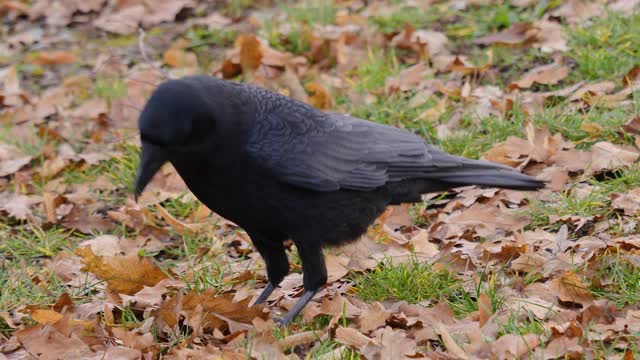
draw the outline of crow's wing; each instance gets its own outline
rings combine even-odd
[[[414,178],[426,178],[447,181],[460,177],[481,175],[478,170],[507,170],[512,173],[512,169],[496,164],[483,161],[471,160],[443,153],[408,131],[335,113],[325,113],[303,103],[273,94],[260,93],[261,97],[267,95],[268,101],[258,101],[257,118],[248,140],[247,151],[252,158],[267,168],[281,180],[290,184],[318,191],[334,191],[339,189],[370,190],[391,182]]]

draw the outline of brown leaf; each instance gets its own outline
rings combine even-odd
[[[146,27],[151,27],[159,24],[163,22],[170,22],[174,20],[179,12],[186,8],[190,8],[194,6],[194,1],[190,0],[154,0],[153,5],[148,7],[149,11],[142,19],[142,25]]]
[[[124,8],[114,12],[105,12],[93,22],[94,26],[98,28],[112,33],[124,35],[133,33],[137,30],[140,23],[145,16],[146,10],[144,5],[140,4]]]
[[[392,77],[387,77],[385,80],[385,92],[389,94],[397,92],[403,92],[415,89],[426,77],[428,75],[433,72],[422,61],[404,70]]]
[[[14,146],[8,145],[9,144],[0,143],[0,178],[13,174],[31,162],[32,157],[24,154],[18,149]]]
[[[512,26],[498,33],[487,35],[483,37],[475,39],[472,43],[479,45],[487,45],[496,44],[512,46],[524,44],[534,40],[538,34],[538,30],[532,23],[514,23]]]
[[[280,346],[285,349],[306,344],[312,343],[316,341],[321,338],[324,332],[323,329],[319,331],[308,331],[290,335],[283,339],[279,341]]]
[[[347,328],[340,326],[335,330],[335,340],[339,342],[348,346],[352,346],[358,349],[362,348],[371,342],[373,342],[373,340],[355,329],[351,328]]]
[[[559,62],[554,62],[554,63],[537,67],[527,72],[519,80],[507,85],[509,90],[530,88],[535,83],[547,85],[556,84],[560,81],[568,76],[569,72],[569,67]]]
[[[632,134],[639,135],[640,133],[640,116],[636,116],[623,125],[623,129],[627,132]],[[0,173],[1,175],[1,170]]]
[[[459,359],[468,359],[468,355],[464,351],[455,341],[443,323],[437,323],[436,330],[442,339],[443,343],[447,349],[447,352]]]
[[[256,36],[252,35],[240,35],[236,41],[236,48],[239,48],[240,65],[242,66],[243,71],[255,71],[260,65],[262,61],[263,54],[261,48],[261,44]]]
[[[376,303],[371,304],[364,310],[362,312],[358,318],[358,322],[360,327],[360,331],[367,333],[371,331],[375,330],[385,325],[387,320],[391,314],[385,309],[383,305],[378,302],[374,302]]]
[[[31,207],[36,204],[42,202],[42,198],[38,196],[30,196],[15,194],[5,192],[0,194],[0,210],[5,211],[12,217],[19,220],[26,220],[32,218],[33,216]]]
[[[121,340],[124,346],[135,349],[140,350],[145,353],[156,353],[158,349],[153,335],[149,332],[142,334],[137,333],[133,331],[128,331],[122,328],[117,327],[113,327],[111,330],[113,334],[117,339]]]
[[[640,81],[640,64],[636,64],[634,67],[627,72],[623,78],[623,85],[627,87],[630,86],[634,85],[639,79]]]
[[[206,225],[205,223],[193,224],[186,223],[179,220],[174,217],[169,213],[159,204],[155,204],[155,207],[162,217],[177,233],[193,235],[198,233]]]
[[[405,359],[414,357],[417,351],[417,346],[415,340],[408,338],[405,331],[401,330],[395,330],[388,326],[379,332],[377,337],[378,343],[370,342],[363,347],[360,351],[365,358],[388,359]]]
[[[529,223],[529,215],[513,212],[500,206],[482,204],[476,203],[466,210],[458,211],[442,219],[446,223],[454,226],[450,231],[450,235],[460,235],[466,231],[474,231],[478,236],[485,237],[496,232],[498,230],[515,231],[521,229]]]
[[[331,97],[329,93],[323,86],[319,84],[314,82],[310,82],[305,85],[305,89],[311,94],[308,99],[308,103],[319,109],[328,109],[332,106],[332,102]]]
[[[47,66],[51,65],[70,64],[76,62],[77,60],[74,54],[64,51],[43,51],[36,54],[36,55],[28,59],[27,62],[39,65],[43,65]]]
[[[344,255],[335,255],[330,253],[325,256],[325,260],[327,269],[328,276],[327,283],[331,283],[336,281],[346,276],[349,272],[348,264],[350,260],[350,258]]]
[[[640,210],[640,188],[635,188],[627,193],[621,195],[613,200],[611,204],[612,207],[618,209],[622,209],[626,215],[632,216],[637,215]]]
[[[178,314],[174,311],[177,309],[188,314],[192,313],[199,304],[203,310],[203,318],[202,323],[207,327],[218,329],[228,326],[228,320],[244,324],[251,324],[254,318],[259,318],[264,319],[268,318],[268,313],[263,312],[264,305],[256,305],[248,307],[252,298],[248,297],[238,302],[233,302],[233,294],[216,295],[214,289],[210,289],[200,293],[192,291],[183,296],[175,296],[159,308],[155,315],[170,327],[176,326],[178,319]]]
[[[51,325],[38,326],[27,328],[20,330],[15,333],[21,343],[31,356],[36,356],[41,359],[84,359],[93,358],[94,353],[86,343],[76,333],[64,334]],[[59,320],[64,322],[64,319]]]
[[[284,353],[281,346],[275,338],[272,332],[266,332],[260,334],[254,338],[250,345],[251,350],[252,354],[255,354],[257,358],[262,359],[288,360],[287,356]]]
[[[52,159],[45,160],[44,164],[43,164],[41,173],[42,177],[48,179],[54,177],[65,169],[70,163],[58,155]]]
[[[487,322],[493,313],[492,308],[491,300],[486,293],[482,293],[478,299],[479,317],[479,321],[480,327],[484,326]]]
[[[540,339],[538,335],[532,334],[517,335],[511,334],[506,334],[492,343],[492,352],[496,355],[498,359],[519,359],[540,345]]]
[[[554,291],[559,299],[564,302],[569,302],[578,304],[585,306],[593,302],[593,297],[587,286],[583,282],[574,271],[568,271],[561,276],[553,280],[549,284],[550,288]]]
[[[640,153],[634,150],[629,150],[617,145],[607,142],[598,142],[592,146],[591,154],[592,158],[591,165],[585,173],[589,175],[598,173],[605,171],[614,170],[623,167],[628,167],[640,158]]]
[[[197,58],[195,53],[187,51],[177,48],[171,48],[164,52],[163,57],[164,63],[172,67],[177,68],[198,68],[198,63]]]
[[[131,295],[139,291],[145,286],[153,286],[168,276],[148,257],[140,257],[136,255],[128,256],[96,256],[89,247],[76,248],[75,254],[83,258],[86,264],[81,271],[91,272],[108,283],[110,289],[116,292]]]

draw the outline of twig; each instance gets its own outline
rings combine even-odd
[[[142,57],[145,62],[158,71],[164,75],[167,79],[171,79],[170,75],[167,71],[150,60],[150,59],[147,55],[144,44],[144,41],[146,34],[143,28],[141,26],[139,29],[138,46]]]

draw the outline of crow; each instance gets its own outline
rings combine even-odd
[[[139,128],[142,147],[135,187],[136,200],[163,163],[170,162],[196,197],[212,210],[242,227],[247,233],[266,264],[268,283],[254,303],[263,303],[289,272],[289,265],[283,242],[291,238],[302,260],[304,293],[283,319],[276,319],[282,324],[288,324],[326,283],[327,273],[322,248],[344,244],[358,239],[389,205],[421,201],[421,195],[430,192],[440,192],[464,185],[475,185],[522,190],[537,190],[545,184],[504,165],[445,154],[411,132],[337,113],[323,112],[307,104],[253,85],[238,83],[202,75],[197,75],[164,82],[155,89],[139,116]]]

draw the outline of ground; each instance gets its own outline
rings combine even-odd
[[[189,0],[64,2],[55,0],[13,1],[0,3],[0,193],[0,359],[147,358],[471,359],[636,358],[640,353],[640,243],[637,229],[640,210],[640,16],[638,1],[421,0],[409,1],[193,1]],[[293,270],[265,306],[247,306],[266,284],[264,265],[243,229],[211,212],[190,194],[171,166],[165,167],[136,204],[131,193],[138,160],[137,116],[151,91],[163,80],[196,73],[255,83],[319,107],[411,130],[447,152],[507,164],[549,183],[541,192],[524,192],[468,187],[425,196],[423,203],[390,208],[358,243],[325,251],[330,281],[293,324],[277,328],[271,318],[285,312],[301,293],[301,265],[294,246],[288,251]]]

